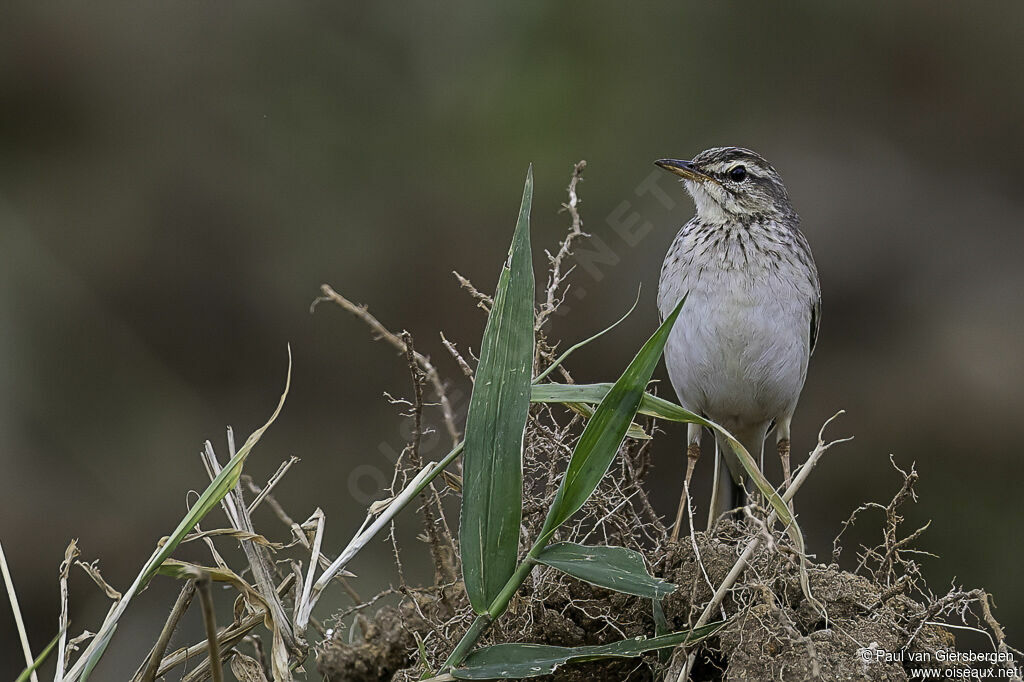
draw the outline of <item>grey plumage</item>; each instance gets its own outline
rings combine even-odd
[[[722,425],[740,440],[756,460],[763,457],[763,441],[774,422],[787,477],[790,424],[805,378],[820,319],[820,286],[814,260],[779,174],[764,158],[746,148],[710,148],[690,161],[662,160],[657,164],[683,178],[683,184],[696,203],[696,216],[679,231],[666,256],[659,281],[658,306],[663,318],[688,291],[688,299],[666,345],[665,358],[671,380],[682,405]],[[717,444],[716,485],[710,520],[742,502],[743,470],[729,451]],[[700,443],[701,427],[691,427],[687,439],[691,447]],[[723,458],[731,475],[720,471]]]

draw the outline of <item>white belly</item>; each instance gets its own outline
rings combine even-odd
[[[674,388],[684,406],[724,425],[755,425],[791,416],[805,379],[809,355],[810,302],[805,294],[774,273],[753,273],[748,270],[709,268],[679,280],[675,292],[664,282],[661,294],[663,314],[688,290],[689,296],[666,345],[665,360]]]

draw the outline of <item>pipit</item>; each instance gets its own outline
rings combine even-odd
[[[684,295],[689,295],[665,347],[665,360],[671,381],[682,406],[723,426],[739,440],[763,468],[763,442],[774,425],[786,486],[790,483],[790,425],[806,376],[809,358],[815,345],[820,317],[820,287],[815,263],[780,175],[763,157],[747,149],[729,147],[706,150],[689,161],[662,158],[655,164],[681,177],[682,183],[695,202],[697,215],[678,232],[664,260],[659,281],[658,308],[664,318]],[[746,504],[745,471],[721,437],[716,437],[715,478],[709,514],[709,528],[722,513]],[[702,427],[690,424],[687,437],[688,468],[672,538],[678,537],[694,464],[699,457]]]

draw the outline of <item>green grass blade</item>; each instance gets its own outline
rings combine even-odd
[[[87,682],[93,670],[105,652],[118,625],[115,621],[110,629],[108,634],[104,636],[104,639],[99,642],[94,654],[89,657],[81,674],[81,682]],[[72,679],[69,675],[65,680]]]
[[[65,677],[65,682],[86,681],[92,669],[102,656],[117,627],[118,621],[132,599],[151,579],[184,538],[220,501],[237,483],[246,459],[265,431],[278,418],[290,389],[291,369],[291,350],[288,346],[288,369],[285,386],[276,408],[266,423],[251,434],[243,445],[214,479],[179,524],[170,537],[163,540],[143,567],[133,583],[104,622],[91,643]]]
[[[25,682],[31,678],[32,673],[38,669],[43,664],[58,642],[63,631],[59,632],[34,660],[31,666],[28,667],[17,677],[15,682]]]
[[[659,600],[674,591],[677,586],[655,577],[648,572],[642,556],[638,552],[621,547],[607,546],[588,546],[565,542],[547,546],[536,558],[537,562],[557,569],[569,575],[595,585],[627,594]]]
[[[613,658],[633,658],[649,651],[675,647],[681,644],[693,644],[713,634],[725,624],[719,622],[691,630],[672,633],[656,637],[627,639],[604,645],[573,647],[565,647],[516,643],[512,644],[500,644],[477,650],[469,654],[463,665],[451,670],[451,675],[457,679],[478,680],[530,678],[551,674],[562,665]]]
[[[547,383],[533,386],[531,396],[532,402],[559,403],[571,405],[600,403],[612,387],[612,383],[575,384]],[[667,400],[645,393],[637,413],[671,421],[711,425],[711,422]]]
[[[660,359],[669,334],[683,304],[684,298],[644,345],[625,371],[607,393],[581,434],[546,520],[538,544],[543,546],[558,527],[582,507],[610,466],[641,403],[647,385]]]
[[[660,600],[656,599],[652,599],[652,616],[655,627],[655,636],[661,636],[667,634],[671,631]],[[664,649],[658,652],[658,656],[659,662],[663,665],[667,664],[671,658],[671,651]]]
[[[725,429],[716,423],[701,417],[668,400],[645,393],[637,413],[669,421],[700,424],[711,429],[721,435],[733,451],[755,486],[769,503],[787,530],[788,534],[800,553],[802,565],[806,562],[804,537],[801,530],[786,503],[764,476],[757,464],[741,443]],[[606,383],[578,385],[554,384],[550,383],[533,386],[531,399],[536,402],[548,402],[578,404],[599,404],[611,393],[612,385]],[[811,596],[806,579],[806,571],[801,571],[801,583],[806,595]]]
[[[484,613],[515,571],[517,561],[522,510],[522,443],[528,412],[534,348],[533,319],[535,288],[529,232],[529,218],[533,192],[532,166],[527,175],[518,221],[506,265],[502,270],[481,345],[481,351],[468,412],[463,460],[463,499],[461,511],[460,537],[464,582],[471,603],[476,613]]]
[[[252,432],[243,445],[230,460],[202,494],[197,502],[179,524],[175,530],[146,566],[143,572],[143,585],[151,579],[163,563],[172,553],[188,533],[213,509],[220,504],[221,499],[234,488],[240,477],[246,459],[263,434],[278,417],[283,407],[290,388],[291,370],[291,351],[289,346],[288,353],[289,361],[285,387],[274,411],[264,425]]]
[[[533,379],[533,383],[537,384],[545,378],[554,370],[564,362],[573,352],[596,340],[616,327],[628,317],[635,309],[640,299],[638,290],[638,295],[631,307],[615,322],[609,326],[593,335],[571,346],[564,352],[542,372],[538,376]]]

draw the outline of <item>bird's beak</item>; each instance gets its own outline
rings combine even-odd
[[[699,170],[691,161],[672,159],[662,159],[655,161],[656,165],[664,169],[685,179],[700,182],[712,181],[713,178]]]

